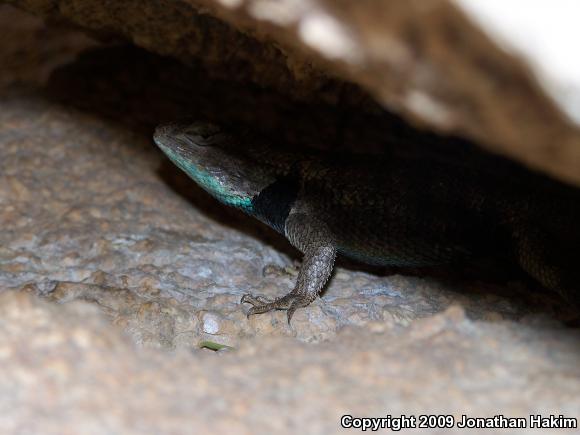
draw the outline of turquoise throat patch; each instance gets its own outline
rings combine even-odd
[[[163,150],[168,157],[191,178],[201,187],[221,202],[229,206],[235,207],[251,213],[253,207],[252,202],[252,198],[240,196],[239,194],[234,194],[227,189],[227,187],[218,182],[214,177],[172,150],[164,147]]]

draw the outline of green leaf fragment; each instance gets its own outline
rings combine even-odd
[[[218,351],[224,349],[234,349],[233,347],[223,344],[222,344],[207,340],[206,340],[199,342],[198,347],[201,348],[206,348],[214,351]]]

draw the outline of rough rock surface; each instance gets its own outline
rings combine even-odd
[[[306,344],[287,339],[269,337],[241,342],[235,351],[214,353],[207,351],[164,353],[148,349],[136,349],[92,307],[78,302],[62,306],[42,302],[26,294],[0,294],[0,359],[3,373],[0,379],[0,431],[4,434],[168,434],[221,433],[236,434],[288,434],[292,433],[325,434],[339,432],[341,415],[366,416],[449,414],[459,420],[461,415],[526,417],[538,414],[578,417],[580,381],[580,334],[547,325],[476,322],[466,319],[461,309],[454,307],[441,314],[416,322],[407,329],[374,331],[346,328],[333,343]],[[568,433],[561,430],[543,429],[542,433]],[[432,429],[420,433],[442,433],[448,430]],[[469,433],[494,433],[487,428]]]
[[[466,135],[495,150],[569,181],[580,185],[580,134],[577,126],[556,106],[526,65],[486,37],[479,27],[465,15],[456,2],[451,0],[377,1],[311,0],[172,0],[139,2],[132,0],[9,0],[15,5],[44,16],[64,18],[101,35],[120,35],[149,50],[174,56],[187,63],[202,61],[215,75],[279,90],[300,99],[334,101],[338,103],[360,105],[360,93],[329,77],[341,78],[360,85],[378,101],[423,125],[442,131]]]

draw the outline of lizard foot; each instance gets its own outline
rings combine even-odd
[[[255,296],[251,294],[247,294],[243,295],[240,302],[252,304],[252,306],[247,313],[247,317],[255,314],[259,314],[275,310],[287,310],[287,314],[288,324],[290,324],[291,319],[296,309],[309,305],[312,300],[308,295],[302,294],[295,292],[291,292],[284,296],[273,300],[272,300],[263,296]]]

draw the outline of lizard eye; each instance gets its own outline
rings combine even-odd
[[[224,135],[217,126],[210,124],[200,124],[196,123],[191,125],[184,132],[189,141],[198,146],[211,146],[219,143],[221,139]]]
[[[211,144],[211,138],[212,136],[193,135],[191,136],[190,136],[192,141],[197,145],[200,146],[210,146]]]
[[[211,134],[205,135],[197,134],[193,134],[186,135],[186,138],[195,145],[203,147],[208,147],[221,144],[224,140],[225,136],[224,134],[219,133],[217,134]]]

